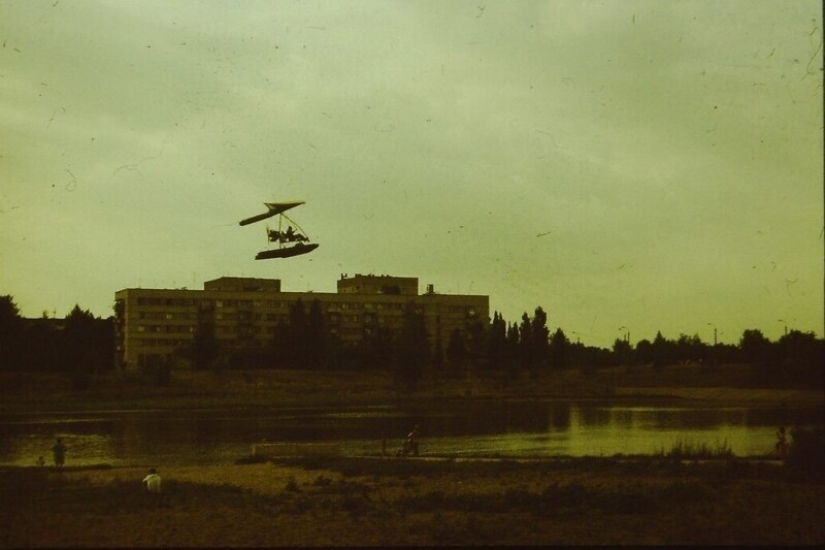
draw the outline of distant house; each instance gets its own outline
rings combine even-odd
[[[192,344],[200,311],[207,310],[212,312],[217,340],[229,348],[252,344],[262,346],[269,342],[279,323],[288,323],[291,306],[299,300],[307,307],[316,299],[322,309],[326,328],[344,344],[356,344],[378,327],[396,331],[401,325],[404,308],[411,302],[424,317],[433,350],[439,343],[444,349],[454,329],[466,333],[473,323],[489,324],[489,297],[481,295],[455,295],[439,294],[428,284],[425,294],[419,294],[418,278],[366,275],[357,274],[352,277],[344,275],[337,281],[337,293],[309,292],[282,292],[280,279],[226,277],[204,282],[204,290],[130,288],[115,292],[115,329],[116,363],[120,369],[134,370],[168,356]]]

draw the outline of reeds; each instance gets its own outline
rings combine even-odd
[[[666,453],[663,446],[656,455],[669,458],[685,460],[732,458],[734,454],[727,438],[721,442],[717,442],[715,446],[708,445],[707,443],[698,443],[679,439]]]

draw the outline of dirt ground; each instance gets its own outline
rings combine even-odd
[[[530,461],[470,461],[381,458],[316,458],[297,461],[238,465],[169,468],[163,471],[163,493],[158,496],[143,492],[140,481],[147,472],[132,468],[68,469],[62,472],[36,468],[0,469],[0,547],[138,547],[495,545],[664,544],[825,544],[825,486],[822,481],[791,474],[780,464],[722,460],[700,464],[666,460],[571,459]]]

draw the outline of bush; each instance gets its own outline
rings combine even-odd
[[[169,362],[164,360],[158,360],[142,367],[141,368],[141,375],[146,382],[150,383],[156,387],[166,387],[170,385],[171,377],[171,368]]]
[[[822,476],[825,469],[825,432],[822,428],[808,429],[798,429],[791,430],[791,444],[785,462],[786,467],[794,473]]]

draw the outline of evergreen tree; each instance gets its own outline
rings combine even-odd
[[[522,366],[520,354],[520,331],[517,323],[512,323],[507,327],[504,358],[507,374],[506,379],[510,381],[515,380],[518,376],[519,368]]]
[[[465,345],[467,352],[467,358],[469,365],[476,369],[485,362],[486,344],[487,335],[481,321],[476,318],[467,322],[466,327]]]
[[[560,327],[553,334],[549,347],[550,366],[555,369],[562,369],[568,367],[569,357],[569,346],[571,345]]]
[[[524,369],[529,369],[532,365],[532,361],[531,363],[533,348],[532,341],[532,322],[525,311],[522,316],[518,330],[519,338],[519,360],[520,366]]]
[[[547,326],[547,315],[540,306],[535,309],[533,317],[531,321],[531,328],[530,333],[531,337],[530,348],[531,348],[530,359],[531,366],[541,368],[546,367],[549,356],[549,330]]]
[[[507,330],[506,324],[503,318],[498,312],[494,312],[493,319],[490,326],[488,337],[487,356],[489,367],[496,370],[500,368],[505,357],[506,352]]]

